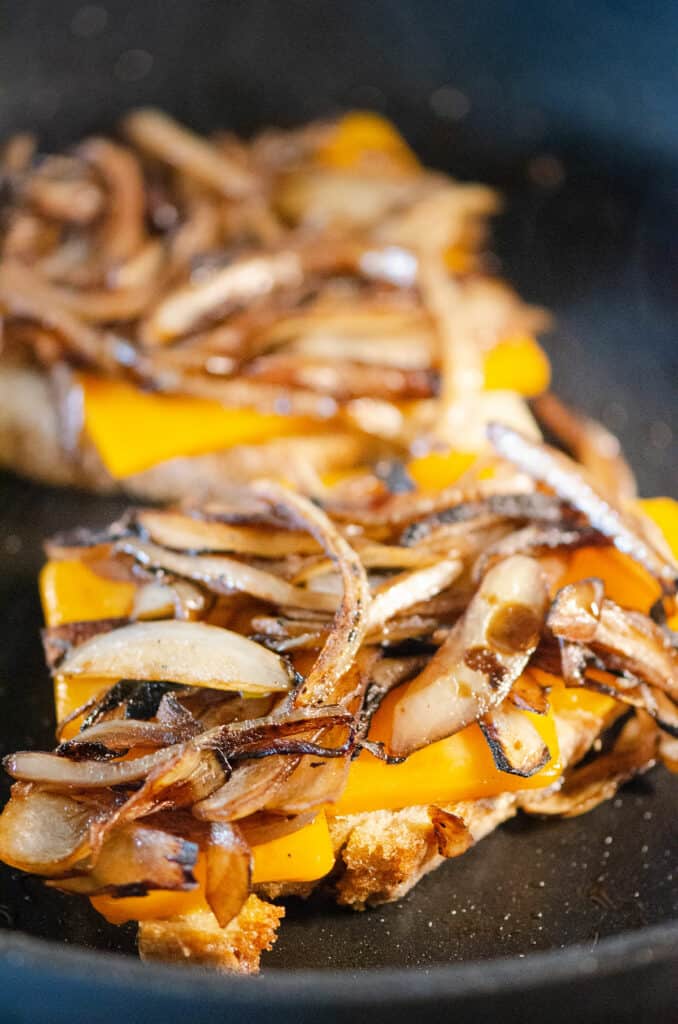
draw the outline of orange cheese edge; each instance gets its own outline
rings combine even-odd
[[[129,615],[136,587],[131,583],[102,579],[80,561],[49,561],[41,571],[39,585],[45,619],[48,626],[56,626],[68,622]],[[321,813],[311,824],[290,835],[253,847],[253,878],[254,882],[277,881],[310,881],[321,877],[331,869],[335,862],[325,816]],[[54,685],[56,716],[60,722],[92,697],[110,685],[110,681],[92,678],[72,680],[57,676]],[[63,733],[66,738],[78,730],[76,722]],[[174,899],[184,898],[189,894],[163,894]],[[119,905],[129,901],[112,901]]]
[[[262,413],[252,409],[228,408],[214,401],[188,396],[147,393],[124,381],[103,379],[91,374],[78,373],[75,384],[81,388],[84,432],[96,448],[107,471],[116,479],[123,479],[172,458],[194,456],[226,450],[237,445],[257,445],[281,437],[315,434],[327,429],[327,424],[309,418]],[[485,386],[489,389],[515,390],[528,397],[538,394],[548,386],[550,370],[547,358],[533,337],[523,335],[505,339],[487,353],[485,361]]]
[[[484,363],[484,385],[486,390],[513,390],[528,398],[537,396],[549,387],[551,378],[550,364],[547,355],[533,336],[528,334],[520,334],[504,338],[487,352]]]
[[[338,815],[431,803],[448,803],[497,795],[501,793],[548,786],[559,778],[561,770],[555,724],[552,712],[542,716],[524,712],[530,718],[551,752],[551,759],[540,772],[527,779],[498,771],[480,728],[474,724],[451,737],[432,744],[412,754],[401,765],[388,765],[365,751],[352,763],[346,788],[332,812]],[[403,694],[395,693],[384,701],[376,715],[370,733],[371,738],[387,738],[390,732],[390,722],[394,700]]]
[[[103,379],[90,374],[80,373],[75,377],[82,394],[84,429],[88,438],[95,446],[106,468],[113,477],[119,479],[138,473],[171,458],[207,454],[240,445],[255,445],[280,437],[321,431],[321,424],[308,418],[264,413],[251,409],[230,409],[215,401],[189,396],[146,393],[124,381]]]
[[[327,139],[323,141],[314,154],[315,164],[338,170],[356,171],[368,161],[380,156],[388,157],[395,166],[406,172],[416,171],[420,166],[418,159],[394,125],[387,119],[372,111],[352,111],[339,119]]]

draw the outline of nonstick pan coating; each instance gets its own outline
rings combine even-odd
[[[678,32],[678,16],[668,3],[652,4],[652,25],[634,3],[542,4],[522,4],[304,3],[3,4],[0,46],[0,130],[36,126],[49,144],[63,144],[89,129],[109,127],[120,112],[141,100],[159,103],[198,126],[222,125],[247,130],[268,122],[292,123],[353,104],[381,108],[398,122],[427,161],[465,177],[478,176],[500,186],[508,203],[494,235],[502,270],[524,296],[555,311],[558,326],[547,340],[558,391],[604,421],[623,438],[645,494],[676,493],[676,447],[678,154],[667,37]],[[657,770],[593,813],[568,822],[515,821],[423,881],[403,903],[356,915],[315,900],[291,907],[261,980],[243,983],[136,965],[130,958],[96,957],[82,948],[133,953],[133,930],[108,927],[87,907],[3,867],[0,880],[0,1009],[17,1020],[181,1019],[200,993],[201,1019],[216,1020],[230,1006],[234,1019],[314,1020],[373,1019],[377,1008],[395,1019],[439,1019],[442,1007],[460,1021],[491,1013],[522,1020],[672,1020],[678,962],[678,781]],[[38,639],[40,615],[35,583],[42,536],[77,523],[101,524],[118,513],[124,503],[47,490],[6,477],[0,481],[0,647],[1,753],[28,745],[50,746],[51,696]]]

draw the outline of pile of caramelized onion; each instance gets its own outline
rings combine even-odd
[[[5,352],[31,358],[47,369],[60,368],[59,391],[70,436],[77,436],[67,370],[83,368],[151,390],[215,399],[225,405],[337,421],[348,435],[362,437],[366,455],[385,441],[406,447],[414,437],[433,432],[452,440],[455,402],[483,390],[483,358],[502,340],[530,335],[546,321],[543,312],[526,307],[511,290],[488,273],[481,256],[487,218],[498,206],[492,190],[463,183],[422,167],[396,131],[374,115],[359,114],[290,131],[265,131],[248,142],[223,133],[204,139],[155,110],[139,110],[123,120],[117,140],[94,136],[61,155],[36,155],[35,141],[23,134],[8,142],[0,159],[0,308]],[[322,436],[327,466],[340,443],[336,431]]]
[[[523,808],[537,813],[576,814],[588,809],[666,751],[668,760],[678,734],[678,653],[665,616],[673,614],[678,566],[641,513],[629,511],[622,487],[594,485],[584,444],[581,462],[495,422],[488,431],[497,453],[491,476],[483,459],[448,489],[427,495],[407,486],[407,470],[329,489],[312,501],[276,484],[262,481],[210,507],[132,510],[107,530],[58,536],[47,545],[51,558],[77,558],[102,577],[134,581],[137,595],[129,618],[66,624],[44,631],[50,669],[65,679],[97,677],[102,692],[72,715],[80,729],[51,753],[20,752],[5,758],[4,767],[16,781],[0,823],[0,858],[68,892],[124,896],[194,887],[198,856],[206,860],[206,899],[222,926],[238,912],[250,890],[251,844],[293,831],[339,797],[357,751],[394,761],[478,722],[500,771],[528,778],[541,769],[551,754],[523,710],[543,714],[549,707],[549,678],[557,674],[568,687],[588,688],[615,698],[614,737],[580,767],[603,726],[588,734],[558,787],[522,797]],[[617,605],[596,577],[558,585],[571,551],[592,545],[617,547],[656,579],[662,594],[649,615]],[[386,694],[401,686],[389,745],[369,740],[369,721]],[[460,824],[439,808],[434,817],[442,848],[461,852]],[[626,473],[610,471],[607,481],[628,481]]]

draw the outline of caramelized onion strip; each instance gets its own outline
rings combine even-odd
[[[657,550],[644,538],[627,512],[623,512],[597,491],[593,483],[587,479],[580,467],[564,454],[546,445],[534,442],[511,428],[498,423],[491,423],[488,428],[488,435],[498,454],[512,462],[535,479],[553,489],[556,494],[586,516],[593,528],[611,539],[615,546],[645,567],[660,583],[665,593],[674,595],[678,576],[678,566]]]
[[[561,639],[586,645],[599,654],[608,667],[625,671],[664,691],[674,700],[678,700],[678,653],[660,627],[649,617],[637,611],[625,609],[604,596],[604,586],[600,580],[590,579],[571,584],[559,591],[549,612],[548,625],[552,632]]]
[[[229,197],[239,198],[253,191],[255,187],[255,181],[247,169],[238,165],[216,146],[196,135],[159,110],[144,107],[135,111],[126,117],[123,123],[123,131],[140,149],[157,159],[165,162],[199,182]]]
[[[534,399],[534,407],[538,417],[571,451],[596,481],[603,491],[616,501],[634,500],[637,496],[636,482],[632,471],[623,454],[619,440],[600,423],[571,409],[551,391]]]
[[[237,633],[207,623],[167,620],[134,623],[106,633],[101,633],[67,651],[57,668],[63,677],[93,677],[177,682],[192,686],[202,686],[216,689],[267,692],[289,690],[292,684],[291,670],[280,658]]]
[[[537,562],[524,556],[516,555],[501,562],[489,571],[465,612],[439,650],[397,703],[394,711],[391,753],[403,755],[454,733],[487,713],[502,702],[525,667],[539,640],[546,616],[548,595],[541,570]]]
[[[298,587],[273,574],[257,568],[248,563],[223,556],[189,555],[173,552],[160,546],[131,538],[117,542],[117,550],[132,556],[143,566],[151,570],[158,570],[192,580],[218,594],[227,595],[240,591],[280,606],[288,606],[333,612],[337,604],[333,595]]]

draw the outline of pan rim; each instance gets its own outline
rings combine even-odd
[[[259,977],[216,974],[212,971],[167,964],[145,964],[125,954],[70,946],[15,931],[0,933],[0,991],[6,990],[3,981],[11,979],[14,984],[24,975],[39,974],[44,981],[94,984],[102,989],[113,986],[116,990],[166,998],[199,994],[201,1002],[217,1005],[225,998],[244,1009],[274,1000],[278,1006],[290,1008],[322,1004],[346,1007],[383,1006],[385,999],[391,1002],[423,1004],[444,1000],[460,1000],[539,991],[553,986],[606,978],[662,967],[675,971],[678,967],[678,919],[661,924],[623,932],[602,939],[594,948],[581,943],[519,957],[503,957],[421,967],[384,967],[360,969],[265,969]]]

